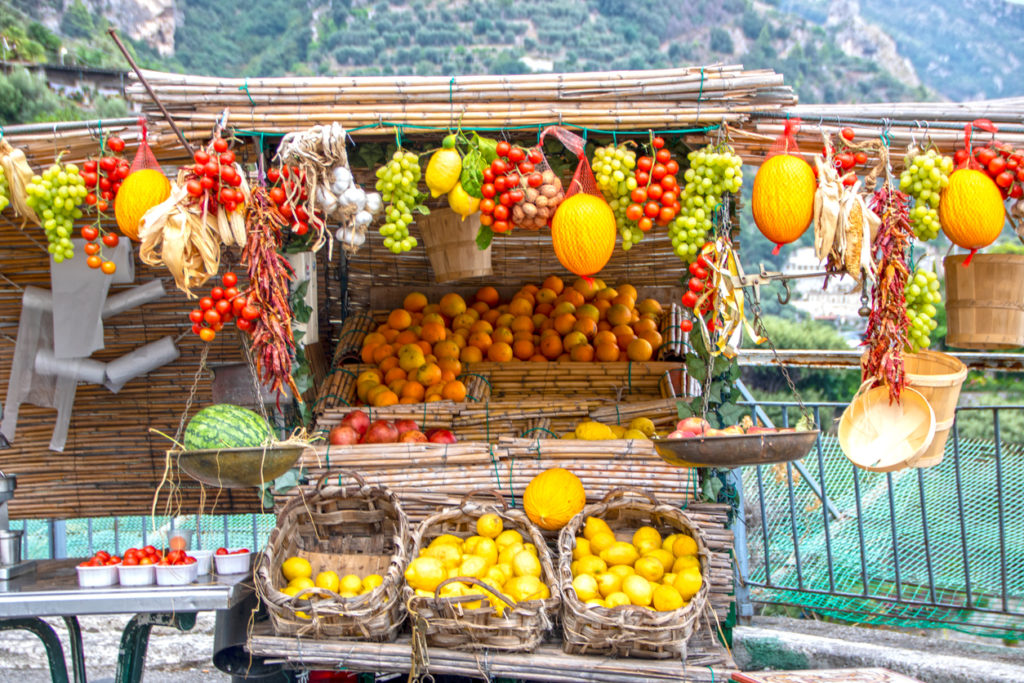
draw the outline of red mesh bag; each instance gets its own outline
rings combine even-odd
[[[562,127],[553,126],[545,129],[541,134],[537,149],[541,148],[545,137],[549,134],[553,135],[570,151],[578,157],[578,163],[573,176],[565,193],[565,199],[578,193],[583,192],[602,198],[604,198],[598,187],[589,162],[585,154],[585,140],[581,137]]]
[[[148,134],[146,120],[143,116],[138,119],[141,130],[141,140],[136,154],[130,169],[129,174],[142,169],[161,170],[160,165],[148,144]]]
[[[796,156],[800,156],[800,152],[795,136],[799,131],[802,122],[800,118],[792,118],[786,120],[784,130],[774,142],[765,158],[765,160],[777,155],[783,154]]]
[[[977,119],[972,122],[966,124],[964,130],[964,148],[956,153],[955,157],[956,165],[956,170],[967,169],[979,170],[984,171],[984,167],[975,156],[975,152],[973,146],[973,134],[976,129],[988,132],[994,134],[999,130],[989,119]]]

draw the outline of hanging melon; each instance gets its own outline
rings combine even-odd
[[[617,231],[614,213],[606,201],[596,196],[581,192],[570,197],[561,203],[554,216],[551,229],[553,247],[560,262],[570,272],[583,277],[589,277],[600,271],[608,263],[614,249]]]
[[[551,468],[539,474],[531,480],[524,492],[523,499],[524,510],[531,521],[546,530],[556,530],[561,528],[583,509],[586,502],[586,494],[582,482],[573,472],[560,468]]]
[[[133,240],[138,241],[139,223],[144,214],[151,208],[165,201],[170,195],[170,182],[160,171],[152,169],[140,169],[130,174],[122,183],[115,202],[115,214],[118,226],[123,234]]]
[[[999,188],[988,175],[981,171],[964,168],[950,174],[948,186],[942,191],[939,207],[939,216],[943,232],[951,242],[972,252],[964,262],[965,266],[969,264],[971,258],[976,251],[993,243],[1002,230],[1005,219],[1005,208]]]
[[[777,254],[782,245],[793,242],[800,238],[811,222],[816,184],[812,167],[801,158],[788,154],[778,154],[764,162],[755,176],[752,198],[752,213],[757,226],[764,236],[777,245],[772,253]]]

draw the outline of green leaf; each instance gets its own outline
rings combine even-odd
[[[261,504],[264,509],[272,509],[274,504],[274,497],[270,489],[271,485],[272,484],[268,483],[263,485],[260,492],[261,498]]]
[[[483,182],[483,169],[486,165],[479,151],[474,149],[467,154],[463,161],[462,171],[460,181],[463,188],[468,194],[476,198],[483,198],[481,190]]]
[[[430,215],[430,209],[422,203],[418,203],[414,209],[414,211],[422,215]]]
[[[305,335],[305,330],[293,330],[293,340],[298,344]],[[308,315],[306,320],[299,322],[308,322]],[[298,318],[296,315],[296,321]]]
[[[723,355],[715,356],[713,367],[713,377],[717,377],[728,372],[733,364],[739,364],[734,360],[731,361]]]
[[[707,476],[703,483],[702,492],[705,500],[712,502],[717,501],[719,493],[723,487],[722,481],[716,476]]]
[[[708,400],[709,404],[717,405],[722,403],[722,384],[718,382],[713,382],[708,393]]]
[[[686,366],[688,374],[697,381],[702,383],[706,378],[707,365],[702,359],[695,356],[688,356],[686,360]]]
[[[308,292],[310,280],[305,280],[295,286],[292,295],[293,300],[305,301],[304,300]]]
[[[481,225],[478,230],[478,233],[476,237],[476,244],[479,250],[486,250],[491,244],[493,237],[493,232],[490,226]]]
[[[273,490],[278,493],[284,493],[293,488],[298,484],[301,478],[301,471],[297,468],[292,468],[273,481]]]
[[[737,404],[731,403],[727,403],[722,405],[718,408],[718,412],[723,421],[723,425],[730,425],[737,424],[749,410]]]
[[[730,366],[728,376],[730,382],[734,382],[740,378],[741,373],[741,369],[738,362]]]
[[[480,136],[474,132],[474,142],[482,157],[485,163],[489,165],[497,158],[497,154],[496,150],[497,140]]]
[[[677,411],[677,416],[680,421],[694,415],[693,406],[692,402],[677,401],[676,405]]]

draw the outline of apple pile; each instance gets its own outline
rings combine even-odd
[[[415,421],[407,419],[394,421],[382,420],[371,422],[366,413],[356,409],[345,416],[339,425],[330,430],[328,438],[330,445],[343,445],[389,443],[430,443],[447,444],[457,442],[454,434],[448,429],[434,429],[424,434]]]
[[[700,417],[690,417],[679,421],[674,431],[667,435],[666,439],[684,439],[698,437],[713,437],[743,435],[748,434],[792,432],[794,428],[773,428],[757,425],[751,422],[748,416],[741,423],[728,426],[722,429],[713,429],[706,420]]]

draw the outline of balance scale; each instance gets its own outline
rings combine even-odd
[[[34,571],[36,565],[36,561],[22,561],[21,554],[23,532],[19,530],[11,531],[9,527],[8,508],[8,501],[13,498],[16,485],[16,475],[6,475],[0,472],[0,589],[4,583],[24,574]]]

